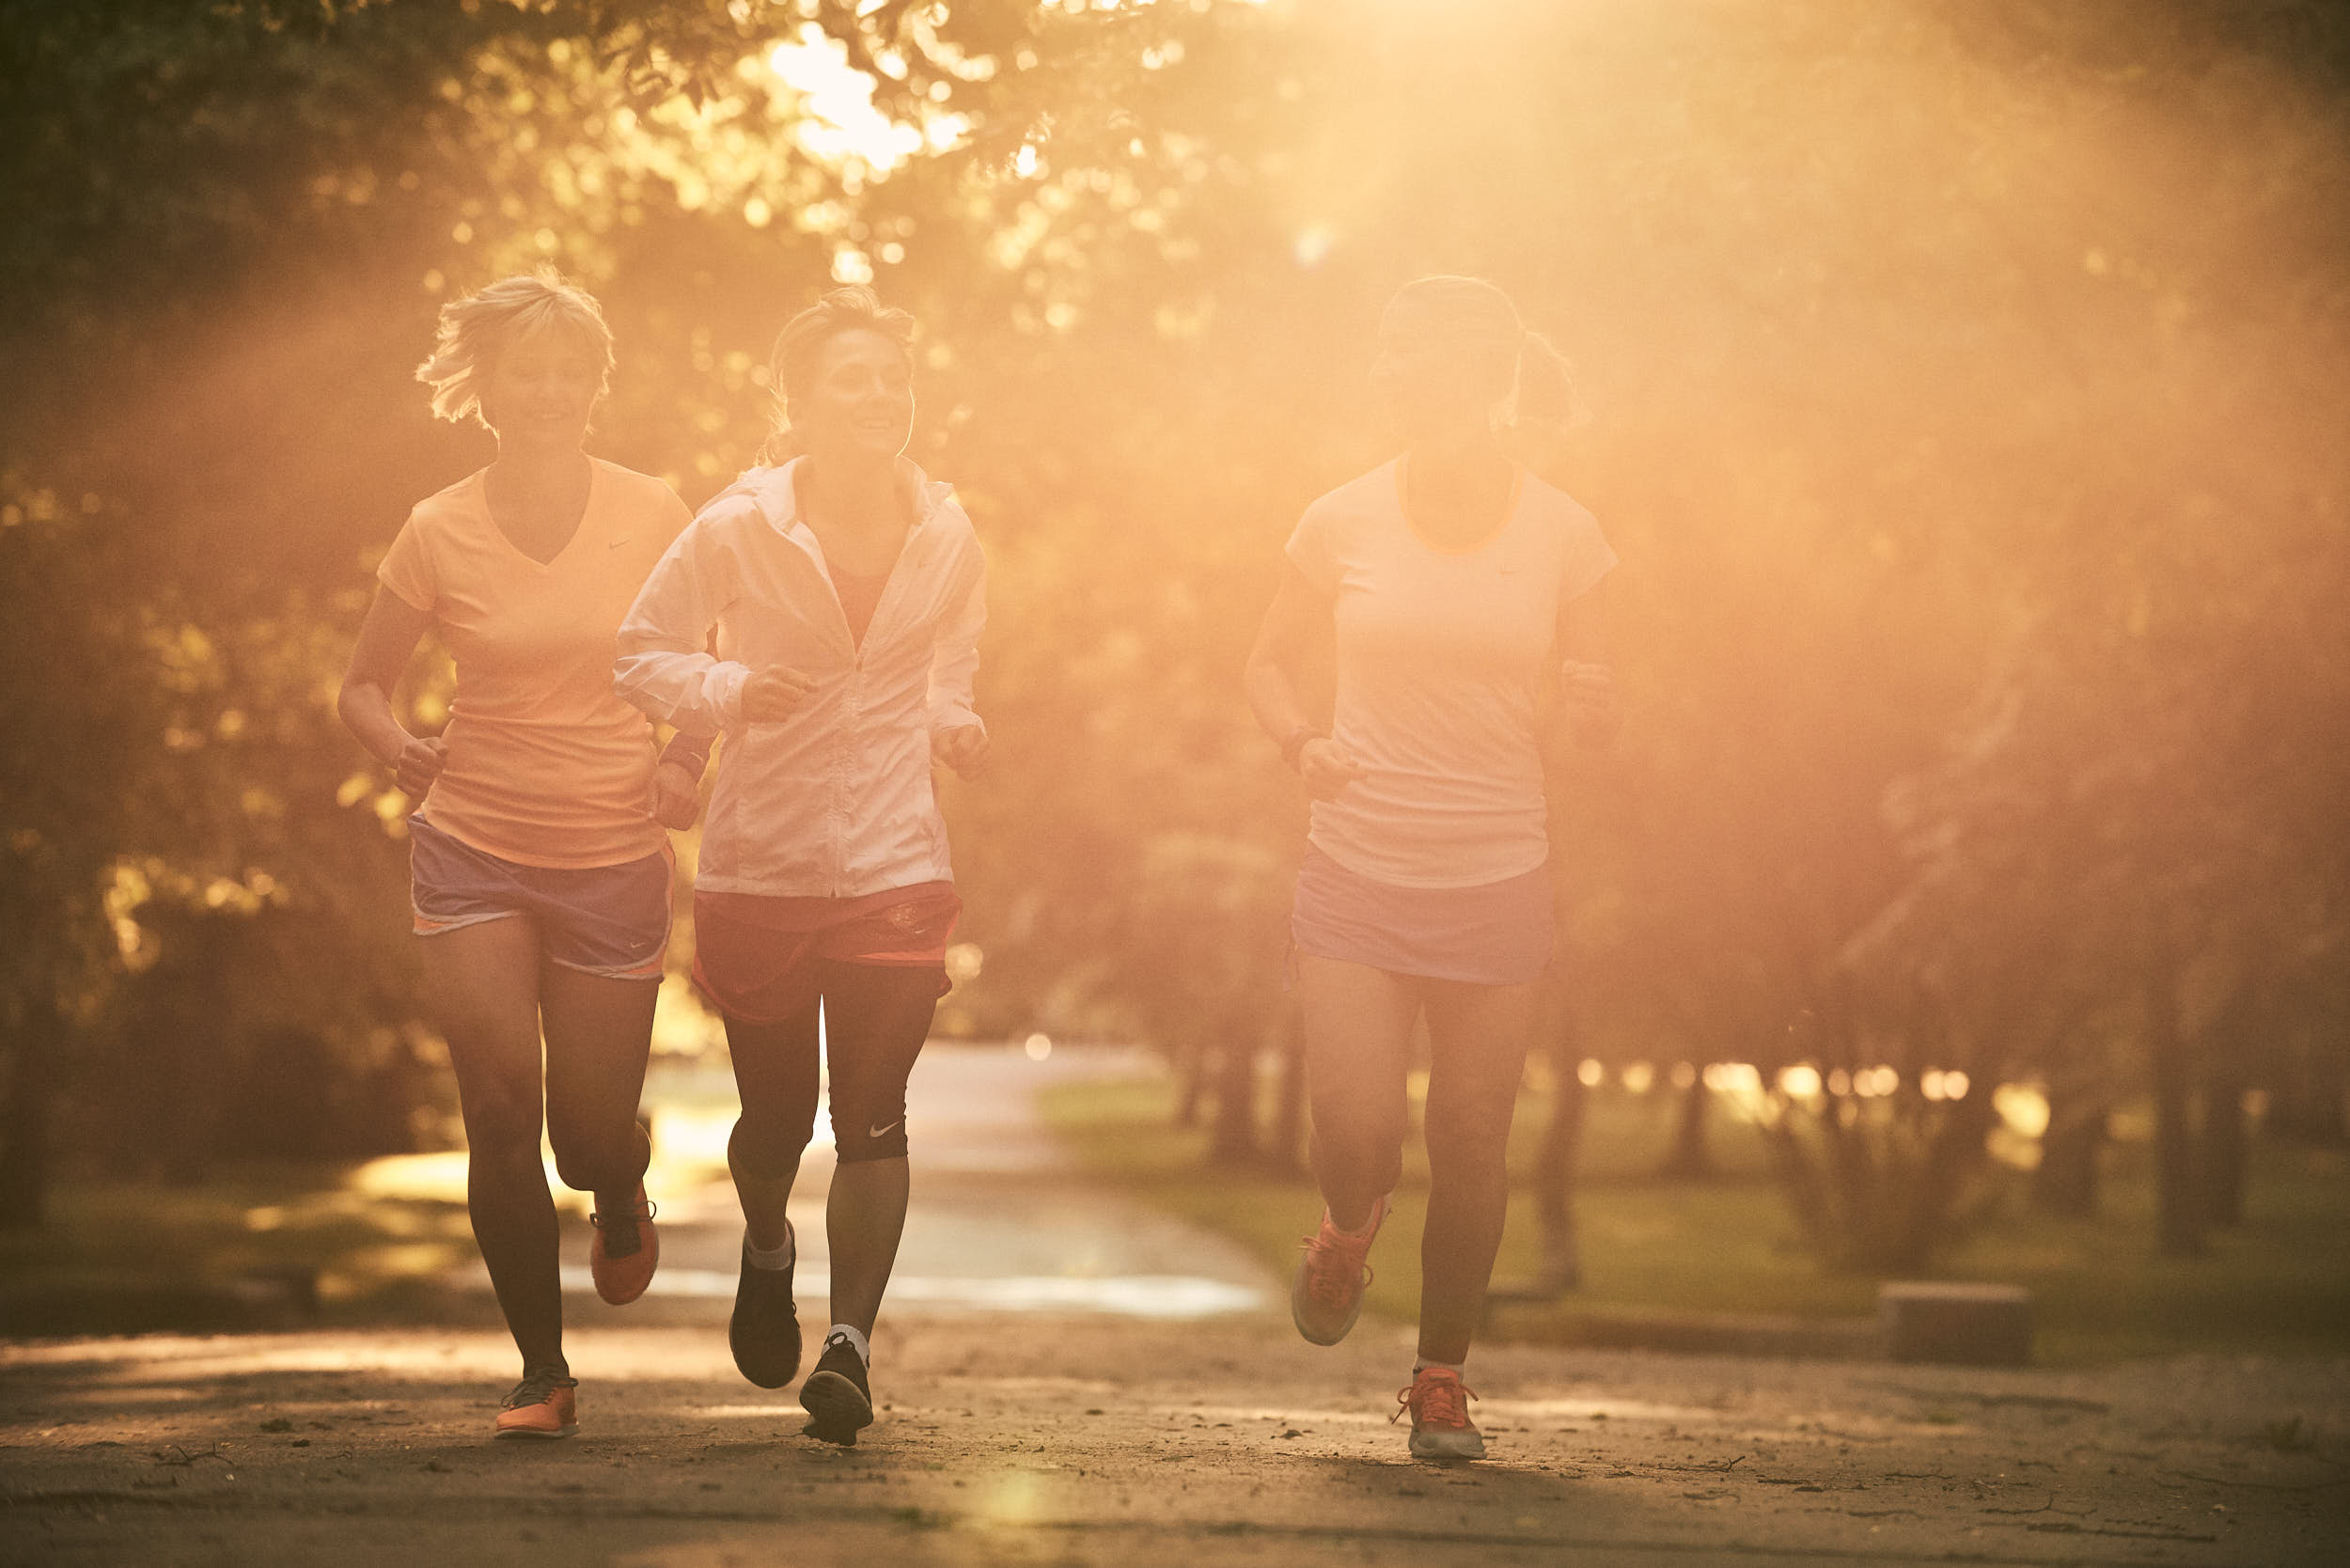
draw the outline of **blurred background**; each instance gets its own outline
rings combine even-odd
[[[833,280],[870,282],[921,321],[917,460],[958,486],[990,553],[992,615],[979,692],[997,749],[984,784],[943,784],[966,910],[939,1034],[1049,1053],[1092,1040],[1150,1047],[1163,1074],[1052,1090],[1048,1112],[1097,1171],[1278,1257],[1311,1214],[1282,945],[1303,804],[1238,697],[1238,669],[1301,507],[1385,457],[1364,381],[1379,306],[1400,282],[1434,271],[1490,276],[1578,366],[1576,408],[1539,466],[1597,512],[1620,553],[1613,638],[1632,718],[1621,745],[1555,781],[1564,983],[1518,1118],[1522,1184],[1506,1254],[1531,1334],[1572,1334],[1591,1307],[1864,1311],[1876,1277],[1937,1272],[2033,1283],[2060,1350],[2350,1345],[2350,11],[2311,0],[7,0],[0,16],[0,1260],[16,1278],[296,1277],[332,1310],[383,1309],[468,1246],[449,1192],[377,1178],[454,1145],[453,1094],[408,951],[402,799],[336,723],[331,699],[380,555],[414,502],[488,461],[487,434],[433,423],[413,376],[443,302],[531,263],[553,262],[604,301],[620,360],[593,448],[703,501],[751,460],[771,416],[765,356],[778,324]],[[723,1043],[675,977],[663,1003],[655,1082],[723,1083]],[[451,688],[436,652],[403,698],[435,729]]]

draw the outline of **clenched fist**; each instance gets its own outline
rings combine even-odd
[[[812,678],[801,672],[781,666],[773,666],[752,673],[742,689],[742,711],[744,718],[750,723],[770,723],[784,720],[800,708],[816,684]]]
[[[692,826],[699,811],[698,781],[681,764],[666,760],[657,766],[650,788],[650,812],[664,827],[676,831],[682,831]]]
[[[1309,739],[1298,751],[1297,767],[1309,797],[1318,800],[1332,800],[1345,786],[1365,776],[1367,770],[1357,763],[1340,743],[1326,737]]]
[[[933,732],[932,749],[934,761],[948,766],[964,779],[976,778],[985,772],[990,745],[986,730],[978,724],[967,724]]]
[[[448,748],[446,741],[439,737],[417,738],[411,736],[392,760],[398,787],[411,796],[421,798],[430,789],[446,766]]]

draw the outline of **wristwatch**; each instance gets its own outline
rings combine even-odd
[[[659,762],[679,765],[698,780],[706,769],[713,737],[691,737],[682,730],[673,735],[659,756]]]

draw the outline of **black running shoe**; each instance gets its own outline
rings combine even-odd
[[[749,1382],[765,1388],[778,1388],[790,1383],[798,1372],[803,1342],[793,1297],[793,1266],[772,1269],[756,1267],[749,1259],[746,1237],[735,1300],[729,1322],[729,1343],[736,1367]]]
[[[812,1417],[803,1434],[845,1447],[855,1444],[857,1432],[871,1423],[873,1417],[867,1365],[845,1335],[836,1333],[827,1340],[818,1362],[801,1388],[800,1402]]]

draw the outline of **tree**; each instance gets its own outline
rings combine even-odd
[[[769,416],[763,355],[776,324],[831,277],[868,276],[924,321],[920,461],[959,484],[990,548],[993,613],[979,695],[998,738],[995,778],[946,792],[981,975],[955,997],[971,1028],[1140,1031],[1221,1068],[1228,1139],[1278,1013],[1277,949],[1301,805],[1236,698],[1237,671],[1295,515],[1311,496],[1385,457],[1361,385],[1380,302],[1418,272],[1491,274],[1579,361],[1586,410],[1555,459],[1626,558],[1612,592],[1632,724],[1617,760],[1565,785],[1555,806],[1578,1052],[1636,1059],[1898,1074],[1900,1094],[1820,1101],[1865,1131],[1837,1146],[1807,1096],[1788,1125],[1815,1170],[1945,1151],[1913,1214],[1959,1215],[1990,1086],[2034,1075],[2088,1128],[2117,1097],[2152,1089],[2148,1020],[2173,1009],[2184,1117],[2219,1173],[2245,1087],[2338,1128],[2343,1053],[2342,649],[2323,585],[2341,577],[2342,500],[2329,478],[2342,411],[2343,31],[2331,8],[2292,3],[1580,8],[1512,0],[1436,7],[815,3],[48,5],[0,5],[0,455],[16,668],[88,667],[65,695],[11,674],[5,834],[31,870],[8,881],[3,1166],[37,1170],[36,1108],[121,1025],[118,985],[174,901],[257,898],[248,961],[266,969],[275,909],[385,960],[363,1007],[307,1003],[354,1078],[413,1008],[397,977],[397,804],[337,737],[323,699],[378,549],[406,506],[480,460],[478,437],[431,427],[408,378],[442,299],[526,262],[554,259],[601,293],[622,354],[601,449],[702,498],[751,458]],[[145,879],[153,920],[103,902],[126,868]],[[1975,1093],[1928,1102],[1925,1071],[1966,1071]],[[428,660],[413,699],[429,722],[446,684]]]

